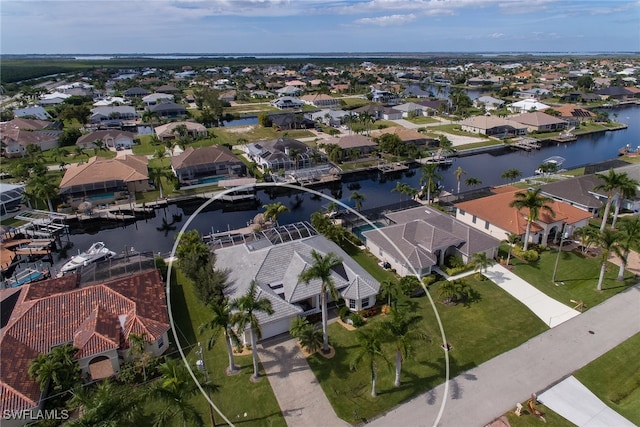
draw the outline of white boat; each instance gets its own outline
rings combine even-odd
[[[539,168],[535,170],[535,175],[543,175],[558,172],[565,161],[564,157],[556,156],[552,156],[552,157],[545,159],[542,163]]]
[[[66,263],[62,266],[58,275],[59,277],[65,273],[71,272],[81,267],[102,259],[109,258],[115,255],[115,253],[107,248],[106,247],[103,242],[96,242],[86,251],[74,256]]]

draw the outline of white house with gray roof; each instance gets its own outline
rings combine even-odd
[[[307,237],[301,237],[299,233],[296,240],[282,241],[287,240],[286,236],[297,233],[290,225],[284,226],[255,235],[239,244],[215,249],[216,264],[228,269],[230,288],[229,298],[234,299],[246,294],[252,280],[256,280],[259,290],[257,296],[269,299],[275,312],[270,316],[263,313],[257,314],[262,330],[262,339],[288,332],[291,321],[298,316],[320,313],[321,309],[320,297],[321,281],[317,279],[311,281],[307,284],[298,281],[299,274],[313,265],[312,250],[324,255],[333,251],[343,262],[332,271],[331,277],[339,294],[353,312],[374,306],[379,288],[379,283],[336,244],[316,233],[307,223],[299,223]],[[286,238],[279,240],[269,238],[268,231],[273,235],[280,233]]]
[[[367,249],[382,262],[389,263],[401,276],[418,274],[422,276],[430,274],[434,266],[443,264],[447,256],[459,255],[466,264],[474,253],[484,252],[490,259],[496,257],[500,241],[465,224],[451,216],[426,206],[417,207],[385,215],[393,224],[377,230],[372,230],[362,233],[365,239]]]

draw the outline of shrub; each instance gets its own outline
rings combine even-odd
[[[445,266],[452,268],[464,267],[464,262],[461,256],[459,255],[450,255],[452,256],[448,256],[445,260]]]
[[[357,313],[352,312],[349,317],[353,326],[355,327],[359,327],[363,326],[365,322],[364,321],[363,317],[361,316]]]
[[[348,307],[344,306],[343,306],[339,309],[338,314],[340,319],[344,322],[345,322],[351,313]]]
[[[515,246],[512,250],[512,255],[526,262],[536,262],[539,258],[539,254],[536,250],[532,249],[525,251],[519,246]]]

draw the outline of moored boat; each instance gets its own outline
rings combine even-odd
[[[62,266],[58,275],[59,276],[76,270],[81,267],[102,259],[109,258],[115,255],[115,253],[107,248],[103,242],[96,242],[86,251],[79,254],[73,257],[66,263]]]

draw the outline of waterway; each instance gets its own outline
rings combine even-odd
[[[627,144],[634,146],[640,144],[640,107],[632,106],[610,111],[617,114],[616,120],[630,126],[624,130],[579,137],[576,142],[552,144],[532,152],[502,150],[456,158],[451,166],[439,170],[441,184],[445,190],[450,191],[458,186],[454,173],[459,165],[466,173],[462,179],[461,191],[469,190],[463,182],[471,177],[481,180],[483,186],[505,184],[500,176],[506,169],[517,168],[525,176],[531,176],[544,159],[553,156],[560,156],[566,159],[563,167],[569,169],[618,157],[618,149]],[[174,242],[174,236],[198,205],[190,204],[176,204],[156,211],[156,217],[131,223],[85,223],[82,228],[72,227],[70,240],[74,245],[72,252],[87,249],[94,241],[102,241],[113,251],[120,252],[133,248],[138,251],[149,251],[165,254],[169,252]],[[202,233],[218,232],[245,226],[256,214],[263,211],[262,204],[280,202],[291,209],[279,218],[280,223],[309,220],[311,214],[327,205],[328,201],[304,193],[296,194],[290,191],[278,195],[266,189],[257,192],[258,201],[250,206],[237,206],[225,209],[216,207],[200,214],[191,224],[191,228],[197,229]],[[326,194],[346,201],[355,190],[365,195],[363,209],[373,208],[400,201],[407,196],[391,191],[399,180],[415,187],[420,187],[420,170],[414,169],[391,176],[385,176],[378,173],[361,173],[345,176],[342,183],[318,190]],[[175,228],[163,228],[163,219],[168,224]]]

